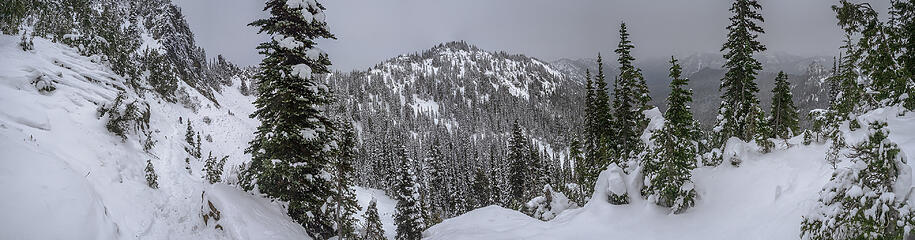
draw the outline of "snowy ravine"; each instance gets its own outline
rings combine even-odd
[[[243,96],[238,90],[239,79],[214,96],[222,106],[216,107],[195,91],[187,91],[191,96],[202,100],[202,107],[195,112],[178,104],[165,102],[150,94],[141,97],[124,85],[126,80],[116,75],[96,58],[80,56],[74,49],[36,37],[34,49],[27,52],[19,49],[19,37],[0,35],[0,126],[0,221],[0,239],[308,239],[304,229],[287,216],[281,204],[255,194],[245,192],[233,185],[236,167],[251,157],[244,152],[259,122],[247,116],[254,110],[251,97]],[[105,129],[106,117],[98,118],[98,108],[115,100],[118,89],[127,89],[126,96],[148,102],[151,114],[150,125],[156,144],[147,154],[135,134],[131,132],[125,142]],[[228,156],[222,183],[210,184],[203,179],[204,161],[190,158],[190,174],[186,169],[185,133],[188,120],[196,132],[213,139],[202,141],[203,158],[211,151],[214,157]],[[373,197],[378,199],[378,208],[387,234],[393,238],[394,230],[392,218],[395,202],[378,190],[356,188],[359,207],[363,209]],[[147,160],[151,161],[158,176],[158,190],[147,186],[144,170]],[[203,215],[210,212],[209,202],[219,211],[219,220],[205,223]],[[33,82],[37,78],[57,88],[49,92],[40,92]]]
[[[668,210],[654,205],[638,197],[633,197],[631,204],[619,206],[610,205],[606,200],[608,171],[601,172],[593,197],[584,207],[561,212],[554,220],[546,222],[535,219],[516,211],[495,206],[478,209],[445,221],[428,229],[423,235],[429,239],[799,239],[802,216],[809,212],[815,204],[820,191],[833,172],[832,166],[824,160],[826,148],[823,144],[802,145],[800,136],[789,141],[796,146],[766,154],[753,151],[743,151],[742,156],[746,160],[738,169],[727,164],[714,168],[702,167],[693,171],[693,176],[699,196],[696,206],[681,214],[673,215]],[[915,156],[915,112],[899,116],[900,108],[885,108],[872,111],[858,118],[859,122],[869,122],[877,120],[888,122],[891,140],[898,144],[909,160]],[[847,139],[854,143],[864,138],[864,130],[848,132],[847,122],[843,128]],[[633,178],[627,176],[626,182],[630,196],[639,191],[632,182]]]

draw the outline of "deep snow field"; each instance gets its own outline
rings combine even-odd
[[[196,113],[178,104],[169,103],[147,94],[143,99],[150,104],[151,114],[150,122],[157,144],[148,153],[144,152],[136,134],[129,134],[125,142],[105,129],[106,117],[98,118],[98,106],[112,102],[117,95],[117,89],[127,89],[122,78],[93,58],[81,56],[74,49],[35,37],[35,49],[29,52],[20,50],[18,37],[0,34],[0,162],[0,239],[308,239],[304,229],[289,218],[280,204],[228,184],[234,182],[233,168],[251,157],[243,152],[258,122],[246,116],[253,112],[252,98],[241,95],[237,88],[239,80],[215,96],[221,107],[216,107],[196,92],[187,91],[202,104]],[[210,184],[203,179],[203,160],[190,159],[191,173],[185,169],[185,136],[188,119],[202,136],[212,135],[213,142],[202,140],[203,159],[211,152],[216,157],[229,156],[224,172],[224,183]],[[364,208],[373,197],[378,198],[378,207],[387,234],[393,238],[394,228],[392,218],[394,201],[378,190],[357,188],[359,207]],[[158,190],[147,187],[144,170],[150,159],[158,176]],[[30,81],[39,78],[52,82],[57,89],[49,93],[40,93]],[[216,222],[204,223],[203,214],[209,211],[208,202],[212,202],[222,217]],[[128,91],[129,98],[137,98],[136,92]],[[211,118],[211,124],[204,123],[203,117]]]

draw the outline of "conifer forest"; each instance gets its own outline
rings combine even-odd
[[[0,0],[0,239],[398,239],[767,239],[858,240],[915,239],[915,180],[910,159],[915,158],[915,0],[821,0],[573,1],[517,0],[495,1],[239,0]]]

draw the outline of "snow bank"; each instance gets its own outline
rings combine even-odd
[[[215,228],[218,223],[232,239],[311,239],[300,225],[296,223],[274,202],[239,191],[234,187],[222,184],[214,184],[205,189],[201,199],[201,205],[205,214],[209,211],[209,201],[219,213],[219,220],[209,219],[206,226]]]
[[[94,188],[87,182],[83,175],[89,173],[78,173],[68,166],[66,162],[54,156],[40,152],[35,141],[27,139],[14,139],[0,138],[0,152],[4,153],[0,166],[0,192],[3,196],[0,202],[0,210],[3,214],[0,218],[0,239],[113,239],[118,237],[118,226],[112,222],[104,205]]]

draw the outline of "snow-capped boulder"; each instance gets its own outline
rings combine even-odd
[[[607,171],[607,175],[606,180],[608,184],[607,193],[608,201],[612,204],[618,205],[623,204],[629,203],[629,196],[627,188],[627,183],[626,178],[628,177],[620,167],[614,163],[608,166]]]
[[[561,192],[553,191],[552,187],[548,184],[543,187],[542,195],[534,198],[527,202],[525,205],[527,212],[535,218],[545,221],[551,220],[564,211],[568,209],[577,208],[577,204],[573,202]]]

